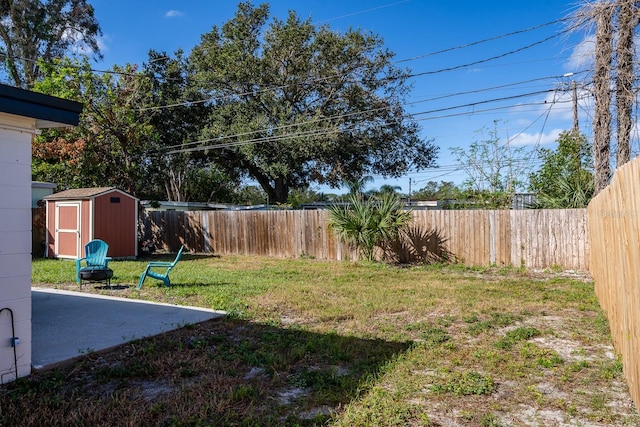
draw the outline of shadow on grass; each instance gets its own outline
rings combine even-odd
[[[149,255],[139,256],[137,260],[142,262],[161,261],[170,262],[174,260],[177,252],[164,252],[160,253],[154,253]],[[214,254],[209,254],[189,253],[185,251],[181,257],[180,262],[185,261],[208,259],[216,259],[220,258],[220,255]]]
[[[442,232],[435,228],[426,228],[418,224],[414,224],[405,229],[400,238],[385,247],[385,257],[391,261],[403,263],[415,263],[428,264],[446,262],[452,258],[447,246],[448,239],[443,236]]]
[[[201,282],[191,283],[171,283],[171,287],[178,288],[196,288],[200,287],[207,288],[207,287],[212,288],[223,286],[237,285],[233,282],[223,281],[212,281],[205,283]],[[163,287],[163,283],[158,281],[157,285]]]
[[[225,318],[207,321],[123,345],[109,352],[90,354],[68,366],[35,374],[0,388],[0,425],[10,425],[18,419],[22,425],[36,425],[46,418],[53,425],[79,424],[88,425],[119,425],[124,420],[133,425],[324,425],[343,407],[369,389],[386,365],[411,347],[410,342],[394,342],[306,331],[292,325],[285,327]]]
[[[114,284],[112,285],[95,285],[94,287],[95,289],[104,290],[124,290],[134,287],[131,285]]]

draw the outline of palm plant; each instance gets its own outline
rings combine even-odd
[[[560,209],[583,208],[587,206],[594,194],[594,181],[590,174],[580,174],[573,177],[561,176],[557,178],[556,186],[559,191],[555,194],[549,194],[543,191],[537,197],[539,206],[543,208],[552,209]]]
[[[337,235],[339,240],[355,248],[363,258],[370,261],[374,261],[376,247],[382,247],[399,237],[400,231],[408,225],[412,218],[410,212],[403,209],[403,204],[398,196],[392,193],[385,193],[364,201],[354,194],[349,195],[349,205],[332,205],[329,210],[329,226]]]
[[[364,190],[367,184],[373,182],[374,180],[372,176],[365,175],[365,176],[351,180],[345,182],[349,189],[349,195],[352,196],[354,195],[361,199],[363,198]]]

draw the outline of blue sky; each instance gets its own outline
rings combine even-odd
[[[377,188],[383,184],[399,185],[407,193],[411,179],[412,190],[422,188],[428,180],[463,182],[465,175],[458,169],[449,147],[464,147],[488,137],[486,131],[496,128],[500,141],[512,147],[524,146],[526,150],[541,146],[552,148],[559,131],[572,128],[571,91],[552,91],[561,88],[568,88],[574,79],[579,87],[590,80],[588,56],[590,43],[583,33],[562,34],[567,24],[563,22],[545,25],[566,17],[577,8],[577,2],[556,0],[516,1],[489,0],[483,1],[395,0],[280,0],[270,2],[272,16],[285,18],[288,10],[295,10],[299,16],[341,32],[352,27],[374,32],[382,37],[387,48],[396,53],[397,65],[409,68],[418,76],[412,79],[413,90],[407,101],[407,111],[420,120],[423,136],[433,140],[440,148],[437,164],[439,168],[413,172],[399,179],[385,181],[379,177],[368,188]],[[204,33],[232,18],[237,8],[237,1],[188,0],[180,2],[168,0],[91,0],[104,34],[101,43],[105,59],[94,68],[105,69],[117,64],[146,62],[149,49],[171,52],[180,49],[189,52]],[[584,98],[578,102],[581,131],[590,136],[591,100]],[[527,156],[521,159],[521,168],[536,168],[535,160]]]

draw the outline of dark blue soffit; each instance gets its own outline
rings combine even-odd
[[[76,102],[63,99],[6,85],[0,84],[0,112],[51,122],[61,125],[71,125],[76,126],[79,122],[79,115],[83,108],[81,103]]]

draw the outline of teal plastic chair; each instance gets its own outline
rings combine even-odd
[[[84,257],[76,260],[76,279],[77,283],[81,283],[81,272],[91,270],[108,270],[108,264],[111,258],[107,257],[108,249],[109,247],[107,243],[100,239],[96,239],[88,242],[84,247]]]
[[[173,262],[155,262],[153,261],[148,264],[144,272],[141,276],[137,287],[138,291],[142,287],[145,279],[148,276],[155,279],[160,280],[164,283],[165,286],[170,286],[170,282],[169,275],[170,271],[174,268],[180,259],[182,255],[184,248],[184,244],[178,252],[176,257]],[[152,268],[161,269],[161,272],[153,271]]]

